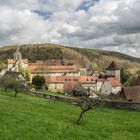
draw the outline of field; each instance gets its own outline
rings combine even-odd
[[[80,108],[66,103],[56,101],[52,101],[33,96],[29,95],[22,94],[18,94],[17,98],[14,97],[14,93],[11,91],[7,92],[7,93],[0,89],[0,140],[140,140],[140,112],[129,110],[123,110],[107,108],[96,108],[86,113],[84,117],[81,125],[75,125],[75,121],[80,111]]]

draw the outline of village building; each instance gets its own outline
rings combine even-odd
[[[56,59],[49,59],[45,61],[37,61],[34,63],[30,63],[29,64],[28,59],[23,59],[18,47],[15,53],[14,54],[14,59],[8,59],[7,62],[8,62],[7,71],[21,72],[20,71],[20,69],[25,68],[23,69],[28,69],[30,72],[30,81],[32,84],[32,80],[34,76],[39,75],[44,77],[46,81],[46,85],[48,86],[48,89],[55,90],[60,90],[62,91],[71,90],[77,86],[81,85],[81,87],[95,91],[101,92],[108,95],[111,93],[115,94],[119,92],[121,88],[120,79],[120,70],[114,61],[112,62],[106,70],[106,74],[101,78],[99,78],[99,72],[90,65],[86,63],[85,63],[83,59],[77,60]]]
[[[120,80],[115,77],[110,77],[105,80],[104,81],[102,85],[101,86],[101,93],[105,95],[110,95],[111,93],[116,94],[120,92],[122,88],[122,86],[120,82]]]
[[[120,93],[119,92],[119,97],[122,97],[120,98],[128,101],[140,101],[140,86],[130,86],[128,87],[124,87]]]
[[[4,75],[7,75],[11,77],[16,78],[17,82],[18,81],[26,82],[27,80],[22,73],[14,71],[6,71]]]
[[[97,91],[100,92],[101,91],[101,87],[103,83],[105,80],[105,78],[98,78],[97,81]]]
[[[0,71],[0,77],[2,77],[5,73],[7,69],[5,68],[1,68]]]
[[[120,69],[114,61],[112,61],[110,65],[106,68],[106,73],[102,78],[98,79],[97,85],[98,85],[97,91],[98,90],[99,92],[99,89],[101,93],[106,95],[110,95],[111,93],[116,94],[121,91],[122,87],[120,80]]]
[[[11,71],[14,71],[19,72],[19,70],[23,68],[28,69],[28,59],[22,59],[22,55],[19,50],[18,46],[17,49],[15,53],[14,54],[14,59],[7,59],[7,65],[8,63],[7,70]]]
[[[136,85],[139,85],[140,87],[140,75],[139,75],[136,80]]]
[[[120,69],[114,61],[112,61],[110,65],[106,68],[106,76],[110,77],[114,77],[120,80]]]
[[[30,80],[31,82],[32,80],[32,78],[36,75],[40,75],[45,77],[46,76],[77,76],[86,75],[86,67],[83,61],[79,60],[66,60],[56,59],[58,60],[51,59],[53,60],[41,61],[36,61],[36,63],[30,63],[29,65],[29,69],[31,73]]]
[[[96,90],[96,83],[97,77],[93,76],[47,76],[45,77],[46,81],[46,82],[48,86],[48,88],[54,90],[54,89],[57,90],[63,90],[61,91],[65,90],[63,91],[71,90],[75,87],[77,86],[81,86],[86,89],[90,88],[92,90]]]

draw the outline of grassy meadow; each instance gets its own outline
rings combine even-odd
[[[14,97],[14,92],[10,91],[6,92],[2,89],[0,89],[0,140],[140,140],[140,112],[129,110],[123,110],[108,108],[101,108],[97,107],[90,111],[86,113],[84,117],[81,125],[76,125],[75,122],[80,112],[80,108],[76,107],[76,106],[61,102],[48,100],[33,96],[24,94],[18,94],[17,98]]]

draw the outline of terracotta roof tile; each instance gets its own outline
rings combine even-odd
[[[71,90],[75,88],[76,87],[78,87],[82,85],[78,82],[76,81],[74,82],[64,82],[64,91]]]
[[[28,64],[28,59],[22,59],[22,60],[24,64]]]
[[[123,91],[124,90],[125,97],[128,99],[126,100],[140,100],[140,86],[132,86],[128,87],[124,87]]]
[[[97,77],[95,76],[81,76],[81,83],[96,83]]]
[[[91,83],[95,83],[97,79],[97,77],[93,76],[46,76],[45,79],[46,77],[46,82],[51,83],[62,83],[70,81],[68,82],[72,81],[70,82],[77,82],[77,81],[81,83],[86,83],[84,84],[88,83],[86,84]]]
[[[97,82],[104,82],[105,80],[105,78],[99,78],[98,77]]]
[[[121,86],[120,80],[114,77],[111,77],[107,78],[107,79],[113,87]]]
[[[8,64],[14,64],[14,59],[7,59]],[[22,59],[22,60],[24,64],[28,64],[28,59]]]
[[[140,85],[140,76],[138,76],[136,81],[136,85]]]
[[[12,59],[7,59],[8,64],[14,64],[14,60]]]
[[[28,66],[31,73],[36,73],[36,69],[37,69],[36,63],[29,63],[29,66]]]

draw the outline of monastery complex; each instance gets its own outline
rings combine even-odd
[[[30,63],[27,59],[23,59],[20,51],[18,47],[14,55],[13,59],[7,59],[7,71],[19,72],[21,67],[22,68],[27,69],[30,71],[30,81],[32,84],[32,80],[35,75],[39,75],[44,77],[47,85],[50,90],[54,90],[67,91],[72,89],[77,86],[81,86],[85,88],[89,88],[95,91],[100,91],[105,94],[109,94],[112,93],[117,94],[120,90],[121,92],[120,74],[120,70],[114,61],[106,68],[106,74],[102,75],[90,65],[84,62],[83,57],[81,57],[81,60],[74,60],[58,59],[54,59],[43,61],[39,61],[39,60],[34,63]]]

